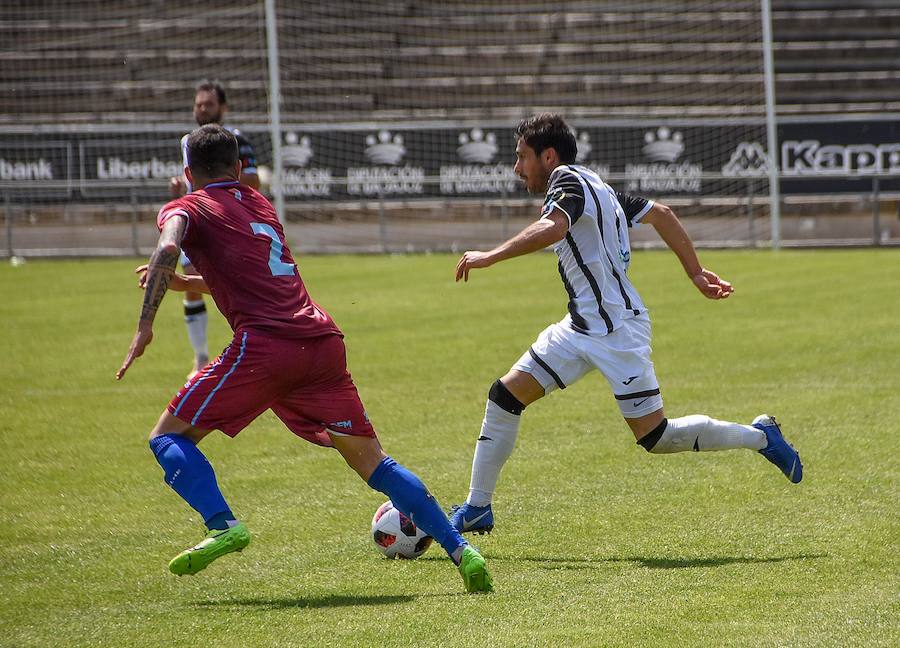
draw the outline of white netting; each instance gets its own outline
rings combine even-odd
[[[562,112],[579,132],[579,162],[593,167],[618,187],[646,195],[662,196],[678,205],[699,237],[710,242],[743,242],[769,233],[757,204],[754,222],[750,218],[748,190],[760,198],[766,195],[764,104],[761,14],[758,0],[725,0],[717,2],[555,2],[528,0],[497,2],[389,2],[362,6],[353,2],[308,3],[279,11],[283,120],[289,141],[285,190],[290,201],[327,197],[334,201],[388,199],[377,216],[388,223],[378,232],[347,226],[348,217],[358,218],[365,202],[343,211],[326,202],[289,211],[289,218],[305,221],[319,243],[338,248],[356,244],[390,248],[466,246],[495,240],[503,234],[502,217],[512,220],[507,232],[534,215],[533,207],[512,175],[516,121],[539,111]],[[452,222],[444,205],[447,199],[457,200]],[[346,177],[349,183],[326,186],[321,180]],[[433,206],[403,203],[427,197]],[[743,154],[730,161],[742,143],[748,143]],[[479,198],[467,205],[457,202],[466,196]]]
[[[180,136],[197,126],[192,116],[195,85],[206,76],[223,81],[232,110],[225,122],[240,122],[242,129],[264,133],[268,123],[264,15],[261,4],[219,3],[202,9],[154,1],[56,1],[35,3],[4,3],[0,32],[0,191],[12,214],[13,229],[6,246],[26,252],[37,249],[50,253],[122,253],[153,244],[152,212],[168,198],[168,177],[181,174]],[[248,134],[251,139],[267,154],[268,139]]]
[[[579,161],[600,171],[616,187],[662,199],[676,207],[699,242],[741,245],[768,238],[762,25],[759,0],[651,0],[635,2],[518,0],[446,3],[437,1],[360,3],[343,0],[274,1],[277,30],[285,216],[294,245],[303,251],[443,249],[495,243],[535,215],[535,200],[525,195],[512,173],[515,124],[537,111],[560,111],[579,132]],[[253,142],[265,178],[273,166],[265,1],[225,0],[195,8],[160,1],[65,0],[29,4],[4,2],[0,25],[0,193],[7,219],[5,253],[127,252],[153,245],[152,214],[167,197],[166,178],[180,166],[178,138],[192,126],[191,109],[195,85],[202,77],[222,80],[228,93],[229,118]],[[812,33],[826,12],[785,9],[774,17],[791,29]],[[874,21],[895,25],[900,14],[874,8],[837,18],[857,30]],[[784,53],[807,43],[797,36],[780,47]],[[878,52],[893,52],[885,37]]]

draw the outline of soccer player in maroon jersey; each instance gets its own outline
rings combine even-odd
[[[348,372],[342,333],[328,314],[310,299],[285,240],[283,229],[270,202],[252,188],[239,183],[241,167],[235,136],[220,125],[210,124],[197,129],[188,137],[188,166],[185,171],[196,191],[165,205],[158,215],[159,243],[147,266],[139,269],[145,296],[137,330],[116,379],[121,379],[151,341],[154,317],[168,288],[209,293],[235,332],[232,342],[221,356],[198,372],[173,398],[150,434],[150,446],[165,475],[165,481],[202,516],[210,532],[202,542],[178,554],[168,566],[177,575],[197,573],[222,555],[245,548],[251,540],[246,525],[236,519],[221,493],[212,467],[196,445],[215,428],[233,437],[263,412],[270,408],[294,434],[314,443],[336,448],[348,463],[372,488],[386,494],[400,511],[440,543],[458,566],[468,592],[492,591],[492,581],[481,555],[457,532],[419,478],[384,453]],[[183,246],[201,275],[179,275],[174,270]]]
[[[194,352],[194,361],[189,378],[209,362],[207,335],[207,309],[201,293],[186,290],[183,301],[185,320],[189,340]],[[196,87],[193,108],[193,116],[198,126],[214,123],[223,125],[228,106],[224,87],[220,82],[205,80]],[[236,128],[224,125],[237,138],[242,166],[239,182],[259,190],[260,184],[255,153],[251,143]],[[172,198],[179,198],[192,191],[193,187],[186,177],[170,177],[169,192]],[[182,251],[181,262],[185,274],[192,275],[197,273],[189,258]],[[187,167],[187,140],[190,134],[185,134],[181,140],[183,167]]]

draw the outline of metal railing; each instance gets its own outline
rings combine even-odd
[[[409,198],[380,194],[352,199],[288,201],[285,205],[285,228],[291,244],[302,252],[411,252],[447,250],[497,244],[535,218],[541,199],[503,190],[499,194],[468,197]],[[127,190],[128,199],[82,203],[61,200],[42,202],[17,200],[13,193],[14,183],[0,182],[0,197],[4,218],[4,242],[0,250],[1,257],[110,256],[145,256],[156,242],[155,214],[165,201],[166,185],[158,179],[140,182],[92,181],[95,189]],[[885,180],[897,181],[894,175],[872,175],[865,190],[838,194],[782,194],[781,203],[784,216],[778,230],[783,246],[838,245],[900,245],[900,220],[885,207],[886,202],[900,203],[900,191],[883,191]],[[726,178],[715,173],[699,176],[702,181],[728,181],[733,193],[718,195],[671,195],[658,198],[678,212],[699,247],[753,247],[772,244],[767,178]],[[651,247],[661,243],[650,233],[635,232],[632,236],[635,247]],[[609,177],[612,186],[625,186],[632,178],[620,174]],[[442,182],[440,177],[426,177],[421,181],[429,186]],[[347,178],[332,178],[330,183],[346,188]],[[861,180],[860,176],[834,174],[833,178]],[[146,200],[147,191],[159,194],[159,200]],[[781,180],[797,180],[791,176],[781,176]]]

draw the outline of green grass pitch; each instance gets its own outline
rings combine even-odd
[[[337,454],[298,440],[266,414],[233,440],[215,434],[203,443],[227,498],[255,535],[244,554],[224,558],[196,577],[174,578],[165,567],[170,557],[202,536],[201,519],[167,488],[146,444],[147,433],[189,369],[189,350],[177,295],[168,296],[158,316],[155,341],[120,384],[113,377],[129,345],[141,298],[131,271],[138,261],[52,261],[0,266],[0,641],[2,646],[600,646],[900,646],[898,452],[900,429],[900,250],[703,252],[704,263],[735,283],[737,293],[726,302],[704,301],[668,252],[636,252],[630,274],[650,307],[654,325],[654,357],[669,416],[699,413],[746,422],[763,411],[776,414],[805,462],[805,481],[796,487],[752,451],[651,456],[635,445],[602,379],[596,374],[526,410],[517,449],[503,473],[495,502],[498,526],[492,536],[476,539],[492,567],[497,593],[468,597],[452,565],[437,547],[411,563],[381,559],[369,537],[370,516],[383,500],[345,467]],[[486,392],[544,327],[565,314],[565,298],[552,255],[534,255],[474,273],[468,285],[452,283],[455,256],[303,257],[300,268],[314,298],[331,312],[346,333],[351,370],[387,451],[420,474],[445,508],[464,497]],[[219,314],[211,316],[211,349],[221,349],[230,336]]]

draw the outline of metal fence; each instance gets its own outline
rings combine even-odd
[[[293,248],[300,253],[396,253],[463,250],[494,246],[536,218],[542,201],[517,191],[489,197],[465,198],[406,199],[381,194],[355,201],[290,201],[285,204],[285,230]],[[8,258],[82,256],[141,256],[149,254],[156,244],[155,216],[164,199],[151,203],[139,197],[149,191],[166,192],[166,185],[156,181],[120,187],[130,198],[111,202],[44,204],[13,201],[8,195],[2,204],[4,231],[0,255]],[[788,247],[900,245],[900,191],[882,192],[882,183],[894,176],[884,175],[867,178],[867,192],[782,197],[781,244]],[[665,197],[661,199],[678,213],[695,242],[702,247],[770,247],[772,243],[768,195],[763,190],[764,182],[747,178],[743,196]],[[650,227],[640,227],[631,234],[634,247],[649,248],[663,245]],[[431,186],[441,182],[441,177],[427,177],[421,180]],[[626,185],[630,178],[613,176],[610,182]],[[335,186],[347,180],[330,180]],[[703,176],[710,181],[719,176]]]

